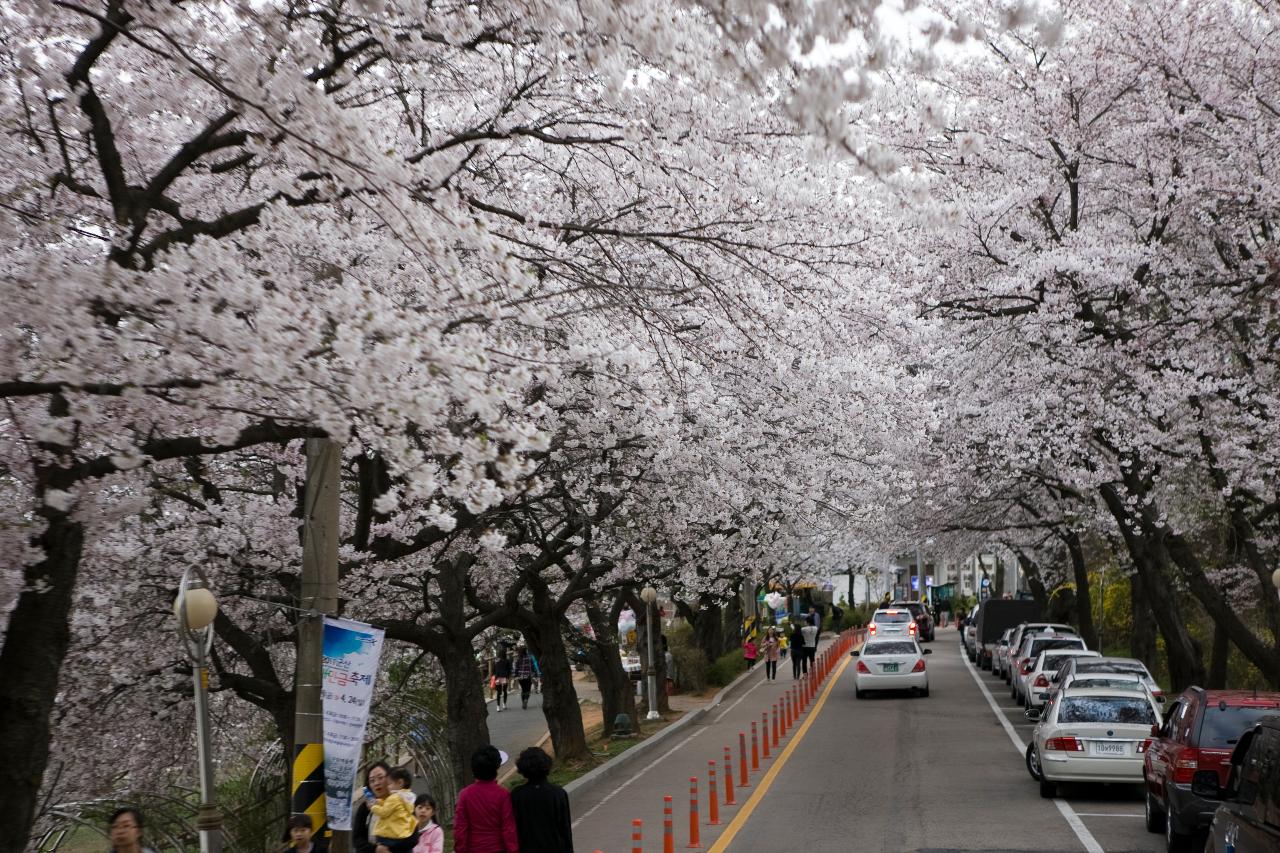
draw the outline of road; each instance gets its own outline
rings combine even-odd
[[[1062,800],[1043,800],[1024,767],[1022,749],[1033,727],[1008,697],[1004,682],[974,670],[960,652],[955,630],[939,631],[929,663],[931,697],[887,696],[855,700],[851,665],[836,674],[811,724],[754,792],[759,796],[741,806],[708,853],[790,850],[819,851],[946,851],[961,850],[1113,853],[1163,850],[1163,838],[1145,831],[1139,787],[1065,786]]]

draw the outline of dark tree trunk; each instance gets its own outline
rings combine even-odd
[[[1130,590],[1132,627],[1130,633],[1130,655],[1140,660],[1153,672],[1156,667],[1157,644],[1156,643],[1157,629],[1141,576],[1136,573],[1130,577]]]
[[[471,756],[475,751],[491,743],[487,722],[488,713],[484,685],[470,635],[466,635],[446,645],[438,656],[444,672],[446,692],[447,724],[447,739],[450,750],[451,763],[459,789],[473,781],[470,765]]]
[[[996,554],[996,558],[994,588],[994,596],[997,600],[1003,598],[1005,590],[1005,568],[999,554]],[[921,578],[919,582],[923,585],[923,572],[921,569]]]
[[[568,652],[561,636],[559,618],[554,621],[539,619],[536,625],[527,626],[526,635],[538,658],[542,673],[542,706],[557,761],[580,761],[590,757],[581,711],[572,677],[572,669],[568,661]]]
[[[1082,543],[1075,531],[1067,531],[1063,538],[1070,557],[1076,593],[1076,608],[1080,635],[1090,649],[1100,649],[1098,633],[1093,621],[1091,587]]]
[[[1224,625],[1216,624],[1214,630],[1210,664],[1209,668],[1207,688],[1212,689],[1225,689],[1227,685],[1228,664],[1230,649],[1229,637]]]
[[[735,590],[725,606],[723,615],[724,627],[722,634],[722,645],[716,657],[740,649],[744,641],[742,633],[743,621],[743,611],[740,584]]]
[[[607,614],[594,604],[587,604],[586,611],[595,635],[594,640],[582,638],[587,664],[594,674],[601,694],[603,719],[606,730],[612,730],[613,722],[619,714],[626,714],[632,722],[633,728],[638,729],[638,721],[634,685],[622,664],[617,633],[617,621],[621,611],[621,604],[617,603]]]
[[[83,527],[71,514],[43,504],[42,496],[49,488],[65,488],[58,469],[42,468],[37,471],[39,515],[46,528],[36,542],[45,558],[24,570],[24,589],[11,613],[0,654],[0,772],[0,853],[20,853],[25,849],[36,814],[39,792],[48,762],[52,734],[50,718],[58,688],[60,671],[70,644],[69,622],[84,537]]]
[[[1016,555],[1027,581],[1030,591],[1042,614],[1048,614],[1049,597],[1041,576],[1038,564],[1021,551],[1015,551]]]
[[[1131,512],[1118,484],[1106,483],[1099,488],[1104,501],[1115,518],[1143,585],[1152,615],[1165,642],[1170,678],[1174,689],[1179,691],[1193,684],[1204,684],[1205,676],[1203,661],[1190,636],[1178,602],[1165,573],[1167,566],[1158,542],[1151,541],[1146,535],[1146,528],[1141,519]]]
[[[696,610],[690,609],[686,618],[692,623],[694,643],[704,654],[709,662],[714,662],[722,652],[724,641],[722,609],[718,604],[704,597],[698,604],[702,605]]]

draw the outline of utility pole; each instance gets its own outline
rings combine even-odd
[[[295,738],[291,780],[291,813],[309,815],[318,833],[326,825],[322,698],[323,642],[323,616],[337,611],[341,444],[328,439],[313,438],[306,441],[306,474],[301,582],[298,627],[295,697]],[[334,831],[329,846],[332,853],[348,853],[350,842],[350,831]]]

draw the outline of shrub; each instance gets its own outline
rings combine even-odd
[[[694,645],[692,627],[686,624],[670,628],[666,634],[676,667],[676,688],[699,693],[707,687],[709,665],[703,652]]]
[[[746,662],[741,650],[734,650],[721,656],[712,664],[707,672],[707,679],[711,685],[722,687],[726,686],[730,683],[739,675],[746,670]]]

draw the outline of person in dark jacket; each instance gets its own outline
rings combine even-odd
[[[808,667],[808,661],[805,649],[805,638],[803,632],[802,620],[797,619],[792,626],[792,631],[789,637],[792,658],[793,680],[799,679],[802,673],[807,673]]]
[[[512,791],[511,798],[517,829],[520,853],[573,853],[570,807],[566,791],[547,780],[553,761],[545,751],[537,747],[530,747],[522,752],[515,763],[518,771],[527,781]]]
[[[360,796],[352,818],[352,833],[351,846],[354,853],[390,853],[385,845],[378,845],[375,838],[377,830],[371,835],[370,830],[372,825],[376,823],[365,798]],[[365,772],[365,787],[372,791],[376,797],[386,797],[390,792],[390,775],[393,769],[384,761],[379,761],[369,765]]]
[[[505,646],[501,646],[498,656],[494,663],[494,675],[496,695],[496,711],[506,710],[509,686],[513,674],[513,663]]]

